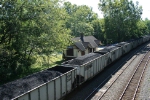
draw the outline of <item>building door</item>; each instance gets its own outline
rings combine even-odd
[[[85,51],[81,51],[81,54],[82,56],[85,55]]]

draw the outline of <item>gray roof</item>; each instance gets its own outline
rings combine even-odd
[[[76,42],[74,43],[81,51],[85,51],[85,48],[82,42]]]
[[[82,51],[86,51],[84,50],[89,47],[90,48],[94,48],[99,46],[100,45],[100,41],[98,40],[93,36],[83,36],[83,40],[82,42],[81,37],[76,37],[71,40],[73,40],[75,45]]]
[[[88,43],[90,42],[82,42],[83,46],[84,44],[85,49],[88,48],[90,44]]]

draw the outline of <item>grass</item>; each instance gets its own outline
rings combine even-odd
[[[31,66],[32,69],[38,69],[43,70],[49,68],[50,68],[61,63],[62,61],[62,55],[60,54],[56,55],[52,55],[48,56],[44,55],[40,56],[39,55],[35,58],[37,58],[36,63]]]
[[[57,54],[55,55],[49,55],[51,56],[43,55],[42,56],[38,55],[36,57],[36,63],[32,65],[31,66],[29,69],[30,70],[26,70],[20,74],[18,74],[14,76],[13,76],[8,80],[5,82],[0,82],[0,85],[4,84],[8,82],[13,81],[17,79],[22,78],[26,76],[40,71],[53,67],[62,63],[63,62],[62,58],[62,54]]]
[[[32,65],[31,66],[30,70],[22,74],[21,77],[23,77],[27,75],[32,74],[36,72],[37,72],[50,68],[60,64],[63,62],[62,58],[62,54],[55,54],[57,55],[52,55],[48,56],[44,55],[40,56],[38,55],[36,56],[37,60],[36,58],[36,63]]]

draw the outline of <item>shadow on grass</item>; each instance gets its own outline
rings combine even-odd
[[[6,80],[1,82],[0,80],[0,85],[7,83],[11,81],[17,80],[17,79],[25,77],[34,73],[41,72],[39,71],[45,70],[49,68],[54,67],[57,65],[59,65],[64,61],[62,60],[59,61],[54,62],[56,63],[51,64],[47,64],[40,67],[34,68],[30,67],[32,68],[27,69],[20,73],[21,72],[18,72],[14,75],[10,76],[10,78],[6,79]]]

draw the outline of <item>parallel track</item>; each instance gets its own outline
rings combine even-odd
[[[135,99],[137,92],[138,89],[143,75],[145,71],[147,64],[149,60],[149,56],[150,52],[147,52],[142,59],[139,64],[136,68],[136,69],[132,75],[125,88],[124,89],[124,90],[121,95],[119,99],[120,100],[135,100]]]
[[[124,69],[117,77],[106,89],[103,93],[101,93],[97,99],[100,100],[102,97],[103,99],[103,97],[107,92],[109,89],[115,82],[119,77],[120,75],[121,77],[121,75],[130,65],[134,60],[135,59],[137,58],[137,54],[131,61]],[[94,93],[96,93],[101,85],[107,81],[111,76],[108,76],[104,81],[91,92],[87,97],[87,98],[84,99],[86,100],[90,100]],[[120,67],[121,66],[125,63],[123,63],[112,73],[115,73]],[[139,51],[138,49],[135,53],[135,54],[144,48],[142,47],[141,47]],[[127,59],[129,60],[129,59],[131,56]],[[147,46],[144,47],[145,49],[146,47]]]

